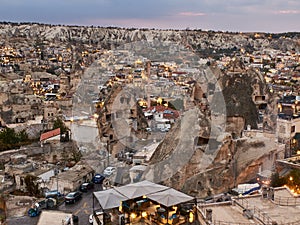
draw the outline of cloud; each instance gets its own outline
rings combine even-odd
[[[182,16],[194,17],[197,16],[204,16],[207,14],[200,12],[180,12],[179,15]]]
[[[280,10],[278,11],[274,12],[277,14],[300,14],[300,10]]]
[[[279,31],[294,30],[299,31],[300,27],[300,0],[191,0],[154,0],[150,1],[126,0],[67,0],[63,1],[59,0],[1,0],[0,15],[0,21],[29,22],[27,21],[36,22],[62,24],[94,25],[103,26],[109,24],[113,24],[125,27],[173,28],[175,29],[189,27],[204,29],[240,31]]]

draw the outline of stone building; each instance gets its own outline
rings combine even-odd
[[[48,184],[48,189],[50,190],[54,190],[58,189],[61,193],[69,193],[67,192],[78,190],[79,186],[83,183],[86,182],[91,181],[93,176],[94,176],[95,172],[89,165],[79,164],[78,164],[73,167],[63,172],[59,172],[56,176],[52,176]]]
[[[16,189],[21,189],[25,190],[25,184],[24,182],[25,174],[27,174],[33,171],[34,171],[34,164],[31,162],[27,160],[27,155],[23,154],[15,154],[10,157],[10,162],[6,164],[5,165],[5,172],[10,175],[14,177],[15,182],[16,186]]]

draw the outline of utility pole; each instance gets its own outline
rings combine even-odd
[[[109,160],[110,154],[110,140],[107,140],[107,146],[106,144],[107,152],[107,166],[109,166],[110,162],[110,158]]]
[[[57,191],[59,191],[58,188],[58,175],[59,171],[57,167],[54,169],[54,171],[56,178],[56,187]]]
[[[110,155],[112,150],[111,148],[111,144],[116,143],[121,140],[127,138],[127,136],[123,136],[125,137],[122,137],[118,139],[111,139],[107,140],[106,144],[107,156],[107,166],[111,165],[110,164]]]

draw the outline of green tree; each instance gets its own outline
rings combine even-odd
[[[6,128],[0,132],[0,151],[9,150],[9,149],[18,148],[23,144],[27,144],[31,142],[30,141],[27,134],[25,130],[19,131],[21,132],[16,133],[14,129],[8,128]]]
[[[0,138],[2,142],[3,143],[9,145],[10,145],[14,144],[18,142],[17,136],[14,129],[9,128],[5,128],[0,134]]]
[[[55,122],[54,120],[53,129],[61,128],[60,129],[61,133],[65,133],[69,130],[68,129],[64,123],[60,118],[56,118]]]
[[[284,177],[280,177],[278,172],[274,173],[273,173],[271,177],[271,182],[270,186],[275,187],[280,187],[284,185],[285,183],[286,185],[286,178]]]
[[[27,192],[28,190],[29,195],[34,196],[39,196],[40,194],[40,192],[38,184],[36,181],[37,181],[37,177],[29,174],[24,178],[24,181],[26,186]]]
[[[29,140],[28,135],[25,130],[23,130],[21,131],[16,134],[16,138],[19,140],[17,141],[22,143],[23,142],[27,142]]]

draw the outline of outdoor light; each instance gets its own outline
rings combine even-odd
[[[148,197],[144,195],[143,197],[144,199]]]
[[[191,224],[194,220],[194,216],[193,212],[190,212],[189,215],[189,221]]]
[[[142,213],[142,217],[147,217],[147,212],[143,211]]]
[[[138,216],[134,213],[131,213],[130,216],[133,220],[134,219]]]

